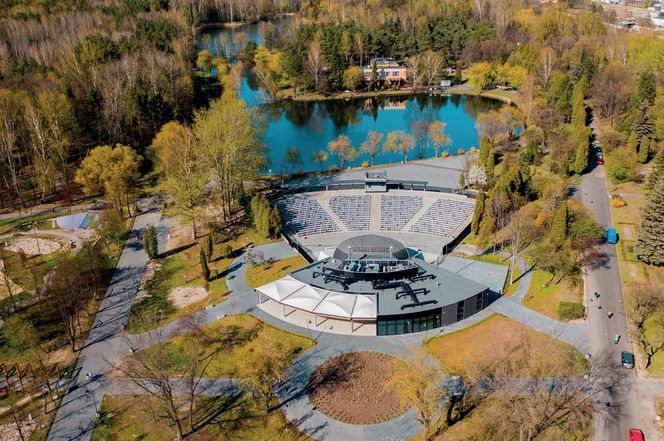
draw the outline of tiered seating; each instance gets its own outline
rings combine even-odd
[[[405,226],[422,207],[423,203],[421,197],[417,196],[401,196],[381,195],[380,230],[387,231],[401,231]]]
[[[440,236],[450,236],[468,217],[472,215],[474,207],[472,203],[457,200],[447,199],[438,199],[431,206],[410,229],[411,232],[430,234]]]
[[[304,236],[325,233],[340,231],[340,229],[335,222],[323,208],[317,200],[308,198],[293,198],[280,204],[279,207],[283,222],[288,230],[298,235]]]
[[[370,225],[370,212],[371,198],[367,195],[358,195],[340,196],[336,195],[331,197],[329,204],[332,210],[343,222],[349,230],[368,230]]]

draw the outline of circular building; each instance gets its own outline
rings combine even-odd
[[[260,307],[267,312],[291,323],[328,332],[370,335],[389,335],[419,332],[451,324],[468,317],[485,308],[496,295],[488,286],[451,271],[409,256],[409,249],[397,240],[376,234],[365,234],[347,239],[336,248],[332,256],[291,272],[288,276],[257,288]]]

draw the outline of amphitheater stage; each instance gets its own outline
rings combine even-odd
[[[444,247],[454,239],[450,237],[441,237],[419,233],[384,231],[380,231],[375,233],[397,240],[409,248],[422,251],[424,260],[431,262],[437,259],[443,252]],[[324,256],[331,256],[338,245],[347,240],[358,236],[358,231],[349,231],[347,232],[337,232],[320,234],[297,238],[299,243],[310,251],[311,255],[320,258],[321,254]]]

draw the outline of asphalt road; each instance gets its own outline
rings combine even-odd
[[[605,265],[595,268],[590,268],[586,270],[585,288],[587,311],[587,322],[592,372],[597,375],[606,374],[608,368],[611,378],[606,378],[609,387],[597,395],[594,423],[594,441],[618,441],[627,439],[628,427],[642,427],[639,412],[639,405],[636,390],[636,379],[634,371],[622,367],[620,356],[621,351],[633,352],[628,334],[621,281],[615,245],[604,243],[601,247],[601,251],[608,259]],[[578,199],[589,209],[600,226],[607,228],[612,226],[607,183],[603,166],[596,166],[584,176],[574,195]],[[621,335],[618,344],[614,343],[615,334]],[[608,317],[608,311],[613,312],[613,317]]]
[[[108,289],[95,318],[92,329],[80,354],[72,379],[63,386],[66,391],[48,436],[48,441],[88,440],[94,427],[96,412],[109,382],[106,376],[111,370],[111,363],[129,352],[127,346],[121,336],[127,321],[133,297],[135,296],[147,259],[142,243],[142,232],[150,225],[157,225],[161,218],[161,211],[154,200],[148,200],[143,213],[136,218],[128,240],[119,261]],[[92,378],[88,378],[88,373],[93,374]]]

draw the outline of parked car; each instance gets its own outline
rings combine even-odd
[[[621,362],[623,367],[627,369],[631,369],[634,368],[634,356],[631,352],[623,351],[621,353]]]
[[[597,160],[597,164],[600,165],[604,165],[604,162],[602,158],[600,158]]]
[[[629,437],[629,441],[645,441],[644,435],[642,431],[640,429],[636,428],[630,428],[628,429]]]
[[[618,236],[617,231],[613,228],[608,228],[606,232],[606,241],[610,244],[616,244],[618,240]]]

